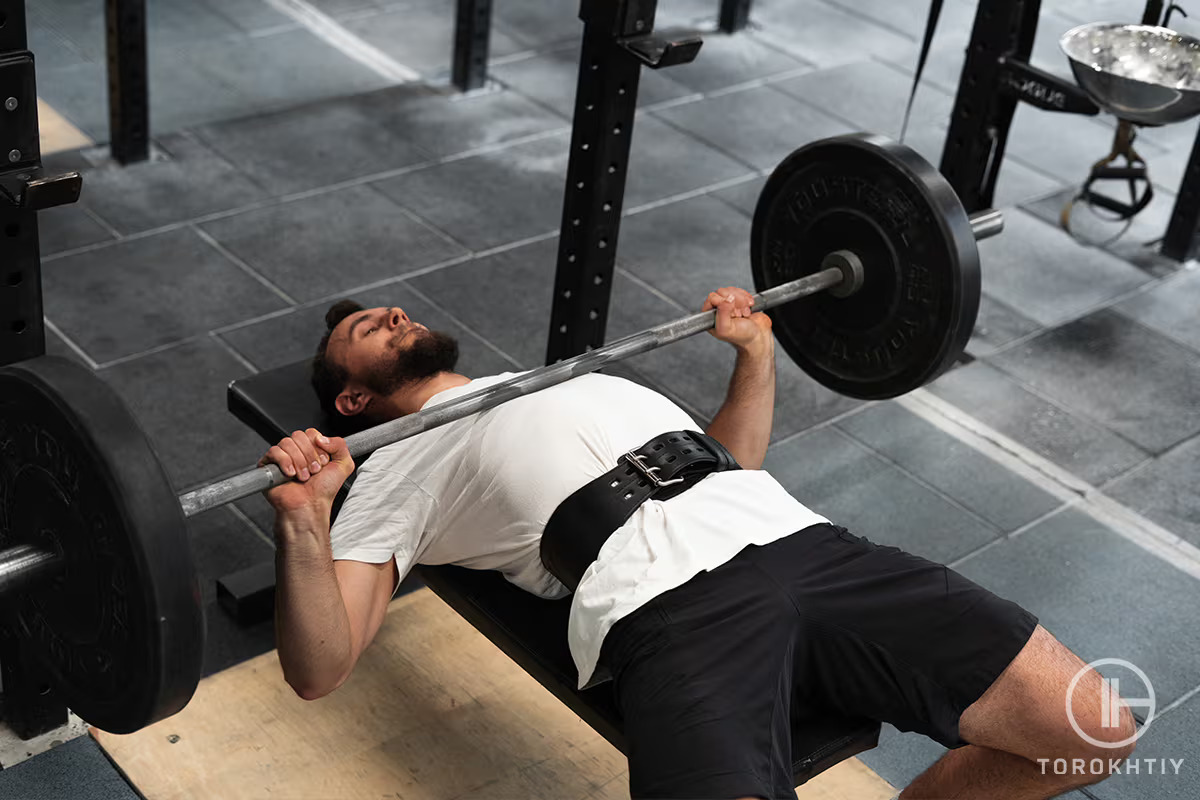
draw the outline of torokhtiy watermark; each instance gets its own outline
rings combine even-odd
[[[1148,731],[1155,717],[1156,697],[1152,683],[1146,673],[1134,664],[1123,659],[1107,658],[1091,662],[1078,672],[1068,686],[1066,701],[1067,716],[1074,730],[1082,739],[1095,746],[1104,749],[1123,748],[1137,741]],[[1100,695],[1101,719],[1100,723],[1102,728],[1120,728],[1121,704],[1146,710],[1144,722],[1132,735],[1118,741],[1105,741],[1089,735],[1078,722],[1074,713],[1073,696],[1079,681],[1091,670],[1103,666],[1119,667],[1132,673],[1145,687],[1143,696],[1120,696],[1120,678],[1101,676]],[[1053,773],[1057,775],[1178,774],[1185,759],[1143,758],[1084,759],[1080,758],[1037,758],[1043,774]]]

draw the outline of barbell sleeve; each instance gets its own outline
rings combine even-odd
[[[1002,212],[995,209],[987,209],[971,214],[969,218],[976,241],[981,241],[1001,233],[1004,228],[1004,221]]]

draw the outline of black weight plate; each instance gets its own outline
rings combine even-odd
[[[74,712],[95,727],[115,733],[130,733],[182,709],[191,698],[200,677],[205,629],[201,600],[181,506],[145,435],[116,393],[87,368],[62,358],[43,357],[0,369],[0,547],[24,543],[58,552],[64,561],[60,574],[4,603],[6,623],[45,668],[47,681]]]
[[[817,141],[794,152],[773,171],[760,196],[753,222],[751,251],[753,278],[758,292],[820,270],[824,256],[838,250],[852,250],[864,263],[864,285],[856,294],[841,300],[824,291],[771,309],[773,329],[785,351],[810,377],[841,394],[864,399],[884,399],[904,394],[933,380],[961,355],[974,327],[980,296],[979,254],[969,219],[952,188],[934,167],[910,149],[880,136],[855,134]]]

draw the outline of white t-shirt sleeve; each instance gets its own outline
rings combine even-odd
[[[437,502],[416,483],[402,473],[387,468],[373,468],[364,464],[331,530],[332,555],[334,560],[352,560],[378,564],[395,558],[401,580],[413,564],[422,536],[434,518]]]

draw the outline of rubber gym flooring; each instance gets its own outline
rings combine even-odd
[[[570,3],[496,0],[490,89],[464,97],[445,89],[454,11],[449,0],[150,0],[154,160],[124,170],[107,163],[105,109],[101,2],[40,0],[29,7],[50,168],[85,172],[83,202],[41,215],[49,349],[91,365],[132,403],[181,491],[253,464],[266,446],[224,410],[228,381],[310,355],[325,306],[340,297],[404,306],[411,316],[459,335],[468,375],[536,366],[544,355],[580,25]],[[1200,600],[1200,271],[1158,259],[1144,243],[1162,235],[1196,131],[1195,122],[1143,132],[1138,143],[1156,181],[1157,198],[1126,234],[1077,210],[1079,241],[1057,227],[1057,214],[1092,162],[1109,152],[1113,121],[1019,109],[996,196],[1008,230],[982,244],[985,296],[968,363],[902,400],[868,405],[829,394],[781,359],[776,429],[767,467],[804,502],[858,533],[946,563],[1037,613],[1046,626],[1086,660],[1121,657],[1138,665],[1152,680],[1159,715],[1139,743],[1139,759],[1185,759],[1178,774],[1145,769],[1069,796],[1097,800],[1200,797],[1200,633],[1194,621]],[[100,737],[114,763],[146,797],[358,796],[384,789],[400,797],[622,797],[621,758],[425,590],[399,600],[362,683],[317,704],[291,702],[278,678],[270,624],[240,630],[213,602],[214,579],[271,557],[270,511],[258,497],[193,520],[190,531],[208,601],[207,681],[185,714],[131,737]],[[696,64],[644,75],[609,331],[615,337],[691,311],[714,286],[748,283],[749,213],[766,174],[788,151],[812,139],[859,129],[898,135],[926,7],[876,0],[757,0],[752,31],[709,38]],[[0,795],[68,798],[86,780],[88,797],[132,797],[134,792],[86,736],[0,772]],[[707,336],[634,359],[633,369],[705,422],[721,401],[733,356]],[[974,4],[948,0],[906,141],[937,163]],[[886,727],[881,746],[802,790],[802,797],[887,797],[941,755],[939,745]],[[1055,37],[1080,21],[1139,18],[1142,2],[1045,1],[1034,65],[1065,74]],[[658,25],[711,24],[716,1],[661,0]]]

